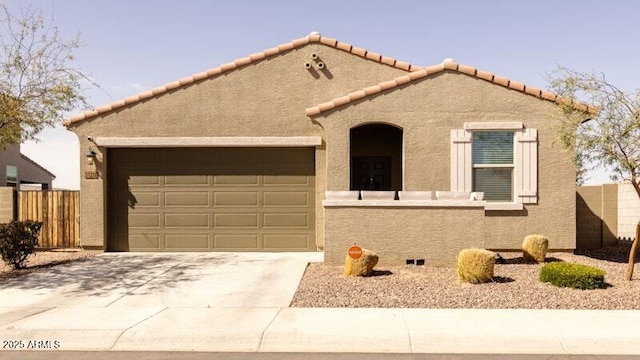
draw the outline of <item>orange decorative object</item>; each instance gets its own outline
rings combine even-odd
[[[362,255],[362,248],[356,245],[352,245],[354,246],[349,247],[348,251],[348,255],[353,259],[357,259],[361,257]]]

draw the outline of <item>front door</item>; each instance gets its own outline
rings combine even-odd
[[[353,157],[352,161],[353,167],[351,183],[351,190],[374,190],[391,191],[391,157],[386,156],[370,157],[361,157]]]

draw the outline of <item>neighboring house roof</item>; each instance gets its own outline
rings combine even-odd
[[[122,107],[134,104],[155,96],[186,86],[195,82],[223,74],[230,71],[259,61],[303,46],[312,43],[320,43],[355,55],[360,57],[387,65],[410,72],[422,69],[406,62],[401,61],[372,52],[363,48],[355,47],[347,43],[337,41],[336,39],[325,37],[316,32],[312,32],[307,36],[277,46],[222,65],[164,85],[112,103],[72,116],[64,122],[65,126],[95,117]]]
[[[21,153],[20,154],[21,158],[32,164],[50,176],[51,176],[52,180],[56,178],[56,176],[52,173],[46,169],[36,162],[25,155]]]
[[[499,76],[475,68],[470,66],[458,64],[454,60],[447,58],[440,64],[427,67],[396,78],[392,80],[380,83],[348,94],[306,109],[307,116],[314,116],[324,112],[350,103],[357,100],[427,77],[447,70],[457,72],[478,78],[501,86],[553,102],[560,102],[567,101],[550,92]],[[581,103],[573,102],[569,104],[582,112],[591,113],[595,112],[595,108]]]

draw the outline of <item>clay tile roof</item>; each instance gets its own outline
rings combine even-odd
[[[331,110],[367,96],[398,87],[403,85],[446,70],[457,72],[484,80],[507,88],[554,102],[560,102],[567,103],[567,101],[550,92],[502,77],[493,74],[488,72],[479,70],[473,67],[459,64],[452,59],[446,58],[442,63],[426,67],[409,73],[396,78],[340,97],[331,101],[325,102],[316,106],[308,108],[305,111],[308,116],[314,116],[326,111]],[[568,104],[581,111],[590,113],[594,113],[597,110],[592,106],[580,103],[568,102]],[[345,101],[345,99],[350,99],[350,101]]]
[[[420,70],[420,68],[376,53],[370,52],[365,49],[355,47],[349,44],[338,41],[332,38],[322,36],[317,32],[312,32],[307,36],[250,55],[208,70],[194,74],[171,83],[126,98],[70,117],[63,124],[66,126],[92,118],[102,114],[110,112],[122,107],[131,105],[152,97],[157,96],[204,79],[216,76],[259,61],[268,57],[272,56],[312,43],[320,43],[361,57],[367,59],[410,72]]]

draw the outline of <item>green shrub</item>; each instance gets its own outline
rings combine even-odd
[[[456,270],[459,280],[475,284],[489,282],[492,278],[494,273],[495,255],[493,252],[482,249],[463,249],[459,254],[457,260]]]
[[[522,245],[523,255],[524,261],[530,262],[541,263],[545,261],[546,254],[548,249],[549,241],[545,236],[541,235],[529,235],[525,237]]]
[[[34,252],[37,245],[37,238],[43,223],[28,220],[26,221],[15,221],[5,224],[0,224],[0,254],[5,262],[16,270],[24,267],[27,257]]]
[[[578,289],[588,289],[603,288],[607,285],[604,280],[605,271],[589,266],[575,263],[557,262],[546,264],[542,266],[539,277],[540,281],[547,282],[560,287],[568,287]]]

